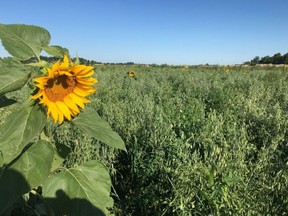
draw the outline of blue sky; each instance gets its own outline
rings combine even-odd
[[[58,45],[68,48],[72,57],[77,55],[84,58],[104,62],[124,63],[129,61],[137,63],[148,63],[182,65],[207,64],[238,64],[252,59],[256,56],[262,57],[268,55],[272,56],[279,51],[282,55],[288,52],[288,0],[282,0],[168,0],[85,0],[79,1],[59,0],[41,1],[31,0],[24,1],[11,0],[1,2],[0,13],[0,23],[7,24],[32,24],[46,28],[51,34],[51,45]],[[8,56],[1,45],[0,50],[0,57]]]

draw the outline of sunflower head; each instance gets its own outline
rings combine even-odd
[[[96,90],[92,85],[98,81],[96,79],[91,77],[94,73],[93,67],[84,65],[77,65],[72,62],[70,62],[67,56],[64,56],[62,63],[59,61],[53,64],[52,68],[47,68],[47,74],[43,76],[34,79],[38,88],[38,92],[30,98],[37,100],[39,99],[39,104],[44,104],[47,109],[47,117],[52,117],[55,124],[57,121],[61,124],[65,119],[70,120],[80,112],[79,108],[84,108],[86,103],[91,101],[85,97],[95,92]]]
[[[128,75],[131,77],[135,77],[135,72],[134,71],[130,71],[129,73],[128,71]]]

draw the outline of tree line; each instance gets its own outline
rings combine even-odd
[[[288,64],[288,53],[281,55],[281,53],[277,53],[272,56],[266,55],[268,56],[261,57],[257,56],[252,59],[252,60],[244,62],[243,64],[247,65],[266,64]],[[78,57],[78,59],[81,64],[90,65],[102,64],[115,65],[132,65],[136,64],[134,62],[118,63],[104,63],[97,61],[93,60],[89,60],[81,57]],[[60,59],[59,57],[44,56],[40,56],[41,59],[48,62],[54,62]],[[37,58],[33,57],[31,59],[21,62],[26,63],[37,62]],[[166,64],[159,65],[155,64],[150,64],[148,65],[154,67],[158,66],[163,67],[169,66]],[[75,57],[71,59],[73,62],[77,61]],[[208,65],[210,64],[205,64]]]
[[[281,53],[277,53],[272,56],[267,56],[269,55],[260,58],[259,56],[254,57],[251,61],[248,61],[243,64],[247,64],[249,65],[264,64],[288,64],[288,53],[281,55]]]
[[[81,64],[90,65],[100,64],[103,62],[99,62],[94,60],[90,60],[80,57],[78,57],[78,59]],[[46,56],[43,56],[39,57],[43,60],[44,60],[48,62],[54,62],[58,60],[60,58],[58,57],[54,57],[48,56],[50,57]],[[74,63],[76,60],[75,56],[74,58],[71,59]]]

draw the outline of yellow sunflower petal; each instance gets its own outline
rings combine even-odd
[[[48,105],[50,102],[45,94],[46,93],[43,93],[41,101],[38,103],[43,104],[45,104],[45,106],[49,106]]]
[[[54,71],[52,69],[48,68],[47,69],[48,73],[48,77],[53,77],[54,75]]]
[[[60,125],[64,120],[64,117],[62,113],[63,112],[59,112],[58,114],[59,120],[58,121]]]
[[[59,69],[60,70],[64,70],[68,69],[69,65],[69,60],[67,56],[68,55],[64,55],[63,62],[60,64]]]
[[[86,65],[74,65],[71,70],[72,71],[76,74],[74,75],[76,75],[80,72],[86,68]]]
[[[83,109],[85,106],[83,100],[84,98],[81,97],[76,94],[72,93],[68,96],[70,96],[72,98],[75,103]]]
[[[60,64],[60,60],[58,61],[54,64],[53,65],[51,71],[49,72],[49,76],[51,74],[52,76],[55,72],[56,71],[59,69]]]
[[[93,78],[89,78],[85,79],[76,77],[77,82],[85,85],[92,85],[98,82],[97,79]]]
[[[65,71],[59,71],[59,75],[64,75],[71,76],[75,76],[70,73],[72,72]]]
[[[89,91],[90,95],[91,94],[96,92],[98,90],[96,89],[92,89],[90,90]]]
[[[46,84],[42,83],[38,83],[37,85],[36,83],[36,87],[38,87],[40,89],[44,89]]]
[[[79,113],[80,112],[76,104],[75,102],[74,104],[74,102],[68,94],[64,99],[65,104],[72,110],[76,112],[77,113]]]
[[[35,99],[34,100],[42,96],[43,95],[43,91],[39,91],[38,93],[32,96],[31,95],[31,99]]]
[[[89,95],[92,93],[96,92],[96,89],[91,86],[87,85],[82,85],[78,84],[77,87],[83,91],[84,91],[88,93],[89,93]]]
[[[73,116],[75,116],[79,114],[79,112],[77,112],[71,109],[71,112]]]
[[[93,71],[93,74],[94,72],[93,68],[94,70],[94,67],[90,66],[85,66],[85,68],[77,73],[77,75],[83,74],[87,74],[88,72]]]
[[[77,74],[77,76],[82,77],[88,77],[93,75],[94,74],[94,70],[90,70],[90,71],[83,73],[81,72]]]
[[[86,98],[82,98],[83,103],[90,103],[92,101]]]
[[[50,115],[52,118],[54,123],[55,123],[57,122],[58,118],[59,109],[57,107],[55,103],[51,102],[50,102],[48,106],[48,113],[50,113]]]
[[[87,85],[79,83],[78,82],[77,87],[85,91],[92,89],[94,89],[92,85]]]
[[[39,78],[34,78],[34,81],[38,83],[46,83],[47,79],[46,77],[37,77]]]
[[[80,96],[84,97],[89,95],[90,93],[84,90],[83,90],[80,88],[76,86],[73,91],[75,91],[73,92]]]
[[[90,94],[95,92],[95,89],[90,86],[81,86],[83,87],[78,87],[81,89],[86,92],[90,95]]]
[[[56,101],[55,103],[59,109],[68,120],[71,120],[71,114],[69,109],[64,102],[60,101]]]

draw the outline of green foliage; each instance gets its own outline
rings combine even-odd
[[[79,116],[74,119],[73,119],[72,123],[74,124],[81,130],[87,134],[104,143],[112,147],[117,148],[124,150],[126,150],[125,145],[123,141],[119,135],[111,129],[108,123],[102,119],[100,117],[96,111],[92,109],[87,108],[86,110],[82,112]]]
[[[50,177],[44,182],[43,195],[47,203],[53,208],[56,215],[69,215],[73,216],[84,215],[105,215],[108,213],[106,207],[113,207],[113,199],[109,197],[110,193],[111,183],[109,175],[106,171],[106,168],[100,163],[96,161],[90,161],[75,168],[71,168]]]
[[[61,46],[42,46],[42,49],[48,53],[48,54],[53,56],[56,57],[63,57],[65,55],[69,55],[69,53],[68,49],[60,47]]]
[[[27,144],[32,141],[33,138],[41,132],[45,125],[46,120],[45,115],[38,105],[32,106],[25,106],[25,105],[16,112],[11,113],[6,119],[0,130],[1,131],[0,144],[1,154],[0,165],[2,166],[9,163],[11,161],[16,158]]]
[[[13,56],[21,60],[27,60],[34,56],[39,58],[40,52],[42,51],[42,47],[48,46],[50,40],[50,36],[49,32],[45,29],[37,26],[30,25],[26,25],[14,24],[8,25],[0,24],[0,37],[3,45],[6,50]]]
[[[22,64],[18,61],[12,58],[3,58],[5,59],[0,59],[0,74],[1,78],[0,83],[0,95],[3,95],[8,92],[16,90],[24,86],[29,77],[29,73],[28,72]]]
[[[100,81],[98,93],[91,104],[103,118],[107,120],[120,135],[126,144],[128,154],[116,153],[114,167],[117,171],[113,181],[118,197],[115,197],[116,206],[114,212],[118,215],[265,215],[276,215],[287,213],[288,200],[286,196],[288,179],[287,167],[287,127],[287,111],[288,105],[287,86],[287,71],[275,68],[270,69],[231,67],[228,74],[223,67],[160,68],[121,66],[97,66],[96,71]],[[126,72],[132,70],[139,74],[138,80],[128,79]],[[85,146],[86,151],[96,155],[101,153],[95,151],[92,143]],[[75,149],[74,155],[81,158],[80,149]]]
[[[24,153],[15,160],[13,161],[7,166],[1,169],[0,188],[1,193],[0,200],[0,214],[1,214],[24,194],[30,191],[34,188],[39,186],[48,176],[51,168],[51,164],[53,159],[53,150],[51,146],[48,142],[40,140],[27,147]],[[41,154],[38,153],[41,152]]]
[[[0,24],[0,38],[4,47],[13,57],[0,59],[0,110],[0,215],[60,215],[64,214],[73,215],[105,215],[109,214],[108,208],[113,208],[113,200],[110,195],[111,187],[111,182],[108,169],[101,163],[95,160],[90,160],[80,166],[73,164],[72,168],[67,169],[63,167],[71,152],[71,146],[61,143],[61,139],[54,137],[60,127],[66,125],[81,129],[86,135],[98,139],[98,144],[102,142],[112,147],[125,150],[124,142],[118,134],[112,130],[108,123],[99,117],[95,110],[89,109],[78,115],[73,122],[64,122],[61,126],[52,124],[47,117],[47,109],[36,101],[32,102],[30,98],[32,94],[37,93],[37,89],[31,80],[46,72],[47,62],[39,58],[42,50],[55,57],[62,57],[69,54],[68,50],[59,46],[49,46],[50,38],[49,32],[41,27],[24,25],[6,25]],[[61,105],[60,109],[69,110]]]

